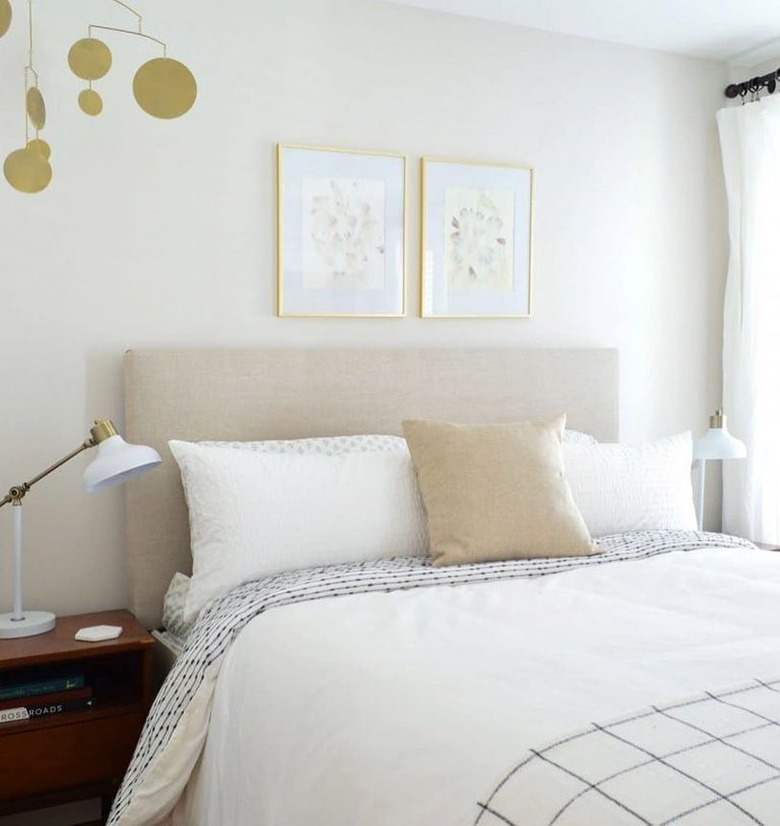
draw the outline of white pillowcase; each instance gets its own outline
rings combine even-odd
[[[563,433],[562,440],[562,444],[583,444],[594,445],[598,443],[597,439],[591,435],[577,430],[565,429]]]
[[[644,530],[665,529],[695,530],[697,526],[691,483],[692,440],[689,432],[640,445],[564,443],[562,449],[566,477],[574,499],[592,536]]]
[[[162,628],[171,633],[181,640],[185,640],[189,633],[191,625],[184,620],[186,601],[190,586],[190,577],[180,572],[176,572],[170,582],[163,601]]]
[[[244,582],[287,570],[404,555],[423,555],[428,552],[426,522],[411,459],[402,438],[398,450],[372,450],[334,455],[322,453],[283,453],[172,441],[168,444],[179,465],[189,510],[193,571],[183,619],[189,623],[208,602]]]
[[[349,453],[380,451],[409,453],[404,437],[381,434],[369,434],[367,435],[357,435],[322,437],[313,437],[290,440],[236,441],[200,441],[199,445],[226,447],[257,452],[290,453],[300,454],[317,453],[327,455],[337,455]],[[578,434],[589,438],[585,434]]]

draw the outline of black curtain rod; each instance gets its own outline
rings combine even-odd
[[[778,70],[763,76],[758,76],[746,81],[736,84],[729,85],[725,90],[725,96],[729,98],[734,98],[738,96],[743,97],[749,93],[755,93],[759,91],[763,88],[766,88],[770,94],[774,93],[777,85],[777,79],[780,78],[780,67]]]

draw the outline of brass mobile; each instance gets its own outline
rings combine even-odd
[[[88,26],[87,37],[75,42],[68,53],[68,63],[73,73],[88,84],[78,95],[78,105],[86,115],[99,116],[103,109],[103,98],[93,87],[93,82],[104,77],[112,67],[111,49],[101,40],[92,36],[95,30],[120,33],[141,37],[159,44],[162,48],[162,56],[147,61],[134,73],[133,94],[140,108],[149,115],[163,119],[177,118],[189,111],[197,97],[197,84],[192,72],[181,62],[168,57],[166,43],[143,32],[143,22],[140,14],[121,0],[110,0],[135,16],[137,29],[128,29],[92,24]],[[25,146],[9,153],[3,165],[4,175],[11,186],[21,192],[36,193],[46,188],[51,180],[50,145],[38,135],[46,123],[46,107],[39,85],[39,77],[34,65],[33,14],[33,0],[27,0],[29,36],[28,60],[24,69],[25,87]],[[10,0],[0,0],[0,38],[10,29],[13,14]],[[35,137],[31,140],[30,125],[35,131]]]

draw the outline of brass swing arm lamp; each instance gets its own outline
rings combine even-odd
[[[52,629],[56,623],[54,613],[43,611],[24,611],[22,607],[21,569],[22,555],[22,501],[33,485],[84,451],[93,447],[98,447],[98,455],[85,469],[83,478],[86,491],[90,493],[122,482],[131,477],[156,467],[161,461],[159,454],[151,447],[129,444],[122,438],[111,420],[96,420],[90,431],[90,437],[74,450],[29,480],[10,488],[8,493],[0,502],[0,507],[10,503],[13,507],[13,609],[11,613],[0,614],[0,638],[14,638],[36,635]]]
[[[77,448],[29,480],[19,485],[11,487],[8,493],[0,502],[0,507],[10,503],[21,504],[21,500],[31,488],[35,484],[82,452],[97,445],[104,440],[112,435],[119,435],[111,420],[96,420],[94,426],[90,429],[91,436]]]

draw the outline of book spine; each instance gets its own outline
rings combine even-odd
[[[5,700],[0,700],[0,711],[7,709],[15,708],[32,704],[40,705],[80,699],[89,699],[92,695],[92,687],[86,686],[83,688],[76,688],[65,691],[49,693],[41,695],[34,695],[28,699],[23,699],[17,698]]]
[[[53,703],[21,705],[17,707],[0,711],[0,724],[8,722],[15,722],[23,720],[33,720],[47,718],[71,711],[79,711],[92,708],[96,705],[94,697],[77,700],[65,701]]]
[[[60,677],[52,677],[32,682],[0,686],[0,700],[22,698],[80,688],[84,686],[84,675],[68,675]]]
[[[15,708],[12,708],[0,711],[0,724],[21,721],[29,719],[29,714],[24,707],[19,707]]]

